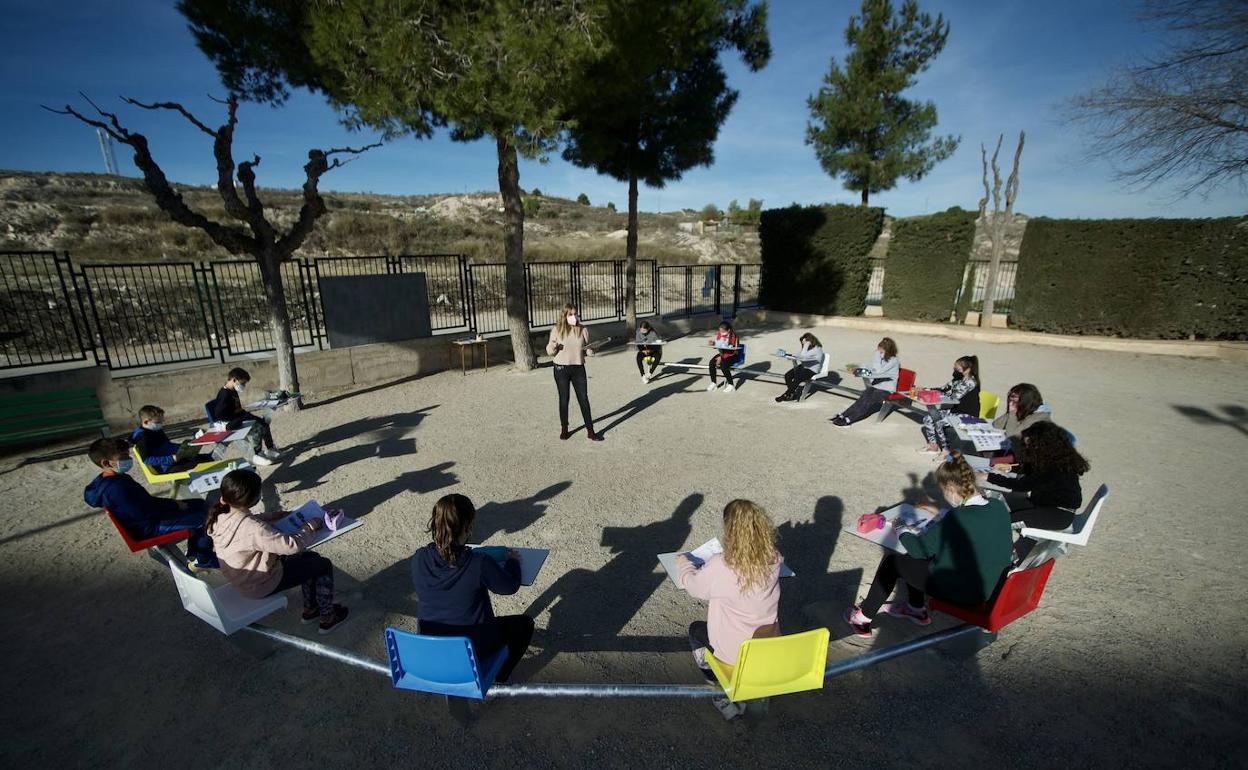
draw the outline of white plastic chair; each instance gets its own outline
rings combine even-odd
[[[215,588],[190,574],[178,565],[170,562],[170,568],[184,608],[189,612],[224,634],[228,635],[287,606],[286,595],[280,594],[257,600],[242,597],[234,586],[229,584]]]
[[[1110,493],[1107,485],[1101,485],[1082,513],[1077,514],[1069,527],[1062,531],[1048,530],[1028,527],[1024,527],[1020,533],[1023,537],[1027,537],[1039,540],[1049,540],[1071,545],[1086,546],[1088,542],[1104,502]]]

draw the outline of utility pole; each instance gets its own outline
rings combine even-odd
[[[97,137],[105,168],[105,173],[111,175],[119,175],[117,161],[115,156],[112,138],[102,129],[97,128]]]

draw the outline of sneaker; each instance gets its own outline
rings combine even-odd
[[[348,618],[349,612],[348,607],[336,604],[333,607],[333,613],[329,618],[321,619],[318,631],[322,635],[330,633]]]
[[[592,441],[603,441],[605,437],[601,434],[590,431],[587,434],[588,439]]]
[[[559,435],[560,440],[568,440],[571,434],[569,432],[566,427],[561,430],[560,437]]]
[[[276,461],[282,457],[283,452],[275,447],[262,450],[262,454],[268,459]]]
[[[834,425],[840,427],[848,427],[851,423],[847,419],[840,415],[838,415],[829,421]]]
[[[931,624],[931,619],[926,607],[916,608],[910,606],[908,602],[901,601],[899,602],[887,602],[881,608],[882,611],[893,617],[904,618],[909,620],[919,626],[927,626]]]
[[[642,384],[646,384],[650,381],[649,380],[647,376],[643,374],[640,378]]]
[[[257,466],[269,466],[273,465],[273,461],[260,452],[258,452],[253,455],[251,462]]]
[[[725,719],[730,721],[742,715],[745,710],[744,704],[739,704],[729,701],[727,697],[723,695],[716,695],[712,697],[712,703]]]
[[[713,382],[709,384],[706,390],[710,392],[717,390],[718,386],[718,382]]]
[[[219,570],[219,560],[215,555],[191,557],[188,558],[188,566],[192,571]]]
[[[304,625],[309,625],[318,621],[320,617],[319,610],[318,608],[314,607],[311,609],[304,609],[301,613],[301,623]]]
[[[847,608],[843,614],[843,618],[849,625],[853,634],[858,637],[863,638],[872,638],[874,635],[874,631],[871,626],[871,619],[866,617],[861,611],[857,605]]]
[[[721,392],[726,393],[730,393],[735,391],[735,386],[731,384],[726,384]]]

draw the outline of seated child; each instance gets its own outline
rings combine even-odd
[[[192,448],[183,450],[183,445],[170,440],[163,429],[164,410],[152,405],[145,405],[139,410],[140,426],[130,435],[130,441],[137,450],[144,463],[160,473],[167,473],[187,470],[201,463],[210,461],[214,457],[209,453],[198,453]]]
[[[872,366],[856,368],[855,375],[865,378],[869,385],[857,399],[844,411],[829,420],[838,427],[846,427],[865,418],[879,409],[885,400],[896,391],[900,372],[900,364],[897,345],[891,338],[884,337],[877,345]]]
[[[792,354],[793,366],[784,376],[787,388],[785,392],[775,398],[776,403],[799,400],[806,382],[814,378],[821,369],[826,355],[818,338],[808,332],[799,337],[800,351]],[[787,353],[781,349],[780,354]]]
[[[709,649],[720,662],[735,666],[741,642],[756,636],[773,636],[778,634],[779,575],[781,558],[775,547],[776,530],[765,510],[751,501],[738,499],[728,503],[723,512],[722,553],[714,555],[698,568],[684,553],[676,557],[681,585],[693,598],[709,601],[707,621],[697,621],[690,625],[689,637],[696,662],[709,679],[715,679],[704,659],[703,649]],[[720,694],[715,704],[729,719],[741,711]]]
[[[225,422],[230,430],[235,430],[248,421],[253,421],[255,426],[250,437],[254,454],[252,462],[259,466],[267,466],[280,457],[274,441],[268,419],[260,417],[244,410],[241,398],[251,377],[246,370],[236,367],[229,371],[225,385],[220,389],[210,409],[212,420],[219,422]]]
[[[1038,388],[1030,383],[1020,383],[1011,388],[1007,395],[1005,413],[994,420],[992,425],[1006,433],[1006,441],[999,453],[1012,455],[1016,464],[1022,461],[1021,433],[1038,422],[1052,420],[1051,408],[1045,404]]]
[[[739,339],[731,324],[725,321],[719,325],[716,336],[711,340],[711,345],[720,351],[711,358],[709,365],[709,373],[711,381],[707,391],[714,391],[718,388],[717,373],[717,367],[724,375],[726,383],[721,392],[731,393],[735,390],[733,382],[731,367],[739,354]]]
[[[659,342],[659,336],[649,321],[642,321],[638,327],[635,341],[637,345],[636,363],[643,383],[648,383],[653,377],[656,369],[662,359],[662,346],[657,344],[646,344]],[[644,371],[647,360],[649,364],[649,372]]]
[[[1008,509],[1001,500],[983,498],[977,487],[975,474],[959,452],[953,452],[935,473],[937,483],[952,508],[924,529],[895,522],[905,554],[888,551],[881,561],[866,596],[859,605],[848,608],[843,616],[856,636],[870,638],[873,634],[873,620],[881,609],[892,616],[906,618],[919,625],[931,624],[925,600],[928,594],[957,605],[975,605],[991,598],[1002,576],[1011,567],[1013,546]],[[908,600],[885,603],[899,580],[904,584]],[[935,511],[936,505],[929,503],[917,506]]]
[[[319,622],[318,634],[328,634],[348,618],[348,607],[334,603],[334,577],[332,561],[306,548],[316,532],[324,525],[320,518],[312,518],[292,536],[273,528],[272,523],[286,516],[288,512],[253,513],[251,509],[261,499],[261,479],[253,470],[235,470],[225,475],[220,488],[220,500],[209,509],[206,529],[216,545],[222,573],[242,596],[255,599],[265,598],[298,585],[302,588],[302,623]]]
[[[411,559],[412,577],[418,599],[417,613],[419,632],[426,635],[450,637],[466,637],[471,641],[478,661],[483,661],[504,647],[508,649],[507,658],[495,679],[506,683],[528,647],[534,630],[534,620],[525,614],[495,617],[488,594],[512,595],[519,590],[521,577],[519,554],[509,550],[501,564],[490,555],[465,546],[471,534],[476,512],[473,503],[464,495],[450,493],[434,504],[428,528],[433,541],[415,551]]]
[[[981,477],[993,485],[1012,490],[1005,497],[1012,522],[1020,522],[1029,527],[1059,531],[1069,527],[1083,502],[1079,477],[1090,470],[1090,463],[1071,445],[1067,431],[1048,420],[1035,423],[1022,432],[1021,444],[1024,458],[1013,478],[991,473]]]
[[[935,453],[947,449],[948,440],[945,433],[946,421],[951,415],[960,414],[978,417],[980,413],[980,391],[978,361],[977,356],[971,355],[958,358],[954,364],[951,380],[939,388],[944,398],[958,401],[949,408],[941,408],[939,412],[941,416],[939,420],[933,420],[931,414],[924,415],[921,431],[926,441],[925,451]]]
[[[155,497],[129,475],[134,463],[129,456],[129,443],[120,437],[94,440],[87,451],[92,463],[101,469],[101,473],[84,489],[84,500],[89,506],[107,509],[134,539],[143,540],[186,528],[192,531],[186,546],[188,563],[192,568],[215,569],[218,561],[213,553],[213,542],[205,533],[206,502],[198,499],[178,500]]]

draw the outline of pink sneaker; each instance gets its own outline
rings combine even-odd
[[[847,608],[843,615],[844,620],[848,623],[854,635],[863,638],[873,638],[874,632],[871,626],[872,621],[862,613],[858,606],[853,606]]]
[[[909,602],[900,601],[896,602],[888,602],[881,606],[881,610],[891,616],[901,618],[907,619],[919,626],[925,626],[930,625],[931,619],[926,607],[918,608],[914,608],[907,603]]]

